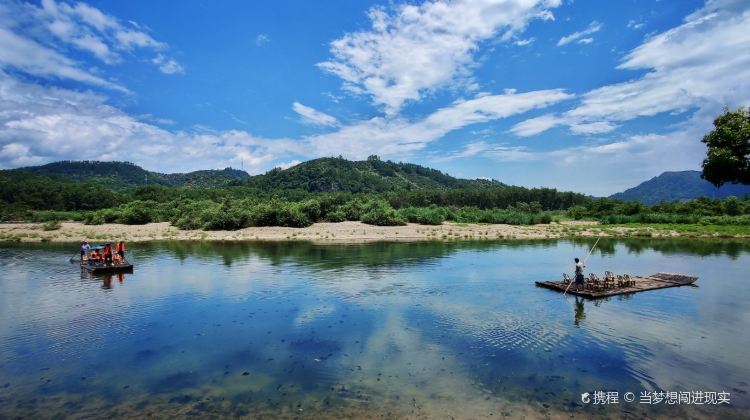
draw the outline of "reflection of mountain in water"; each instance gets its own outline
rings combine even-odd
[[[446,242],[434,241],[412,242],[381,242],[357,244],[316,244],[309,242],[188,242],[165,241],[140,244],[136,245],[139,258],[154,256],[161,251],[168,251],[182,261],[188,257],[207,258],[221,257],[226,265],[255,256],[270,261],[272,265],[287,263],[299,264],[324,270],[355,266],[364,267],[400,266],[414,264],[422,264],[428,260],[439,259],[463,250],[476,251],[490,251],[500,248],[549,247],[554,245],[554,241],[518,241]]]
[[[606,255],[616,255],[616,245],[623,245],[628,251],[637,255],[647,251],[655,251],[666,255],[683,254],[690,254],[698,256],[726,255],[735,260],[742,253],[750,253],[750,241],[729,239],[706,239],[686,238],[664,239],[618,238],[602,238],[595,249],[593,254]],[[597,238],[577,238],[570,240],[561,240],[591,248]]]
[[[268,260],[274,265],[285,263],[301,264],[324,270],[355,266],[372,268],[382,266],[390,267],[423,263],[428,260],[439,259],[461,251],[487,251],[512,248],[537,248],[554,247],[558,242],[571,243],[590,248],[597,238],[568,240],[536,240],[445,242],[438,241],[420,242],[380,242],[360,244],[316,244],[308,242],[192,242],[166,241],[135,244],[139,257],[151,256],[160,251],[166,250],[182,260],[188,257],[221,257],[225,265],[230,266],[233,262],[255,256]],[[597,245],[594,254],[615,255],[617,245],[624,245],[629,252],[637,254],[651,250],[665,254],[691,254],[699,256],[726,255],[735,260],[741,253],[750,253],[750,241],[718,239],[625,239],[603,238]]]

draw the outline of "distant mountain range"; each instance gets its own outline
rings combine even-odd
[[[278,168],[261,175],[251,176],[240,170],[229,168],[221,170],[202,170],[193,172],[168,174],[149,171],[129,162],[63,161],[37,166],[0,171],[0,176],[37,176],[77,182],[90,182],[117,190],[144,185],[215,187],[230,185],[242,185],[267,191],[282,190],[302,190],[310,192],[331,192],[342,191],[355,193],[364,192],[372,193],[416,189],[439,189],[508,187],[495,180],[477,179],[473,180],[456,178],[437,170],[410,163],[396,163],[372,157],[364,161],[351,161],[341,158],[323,158],[311,160],[283,170]]]
[[[665,172],[660,175],[622,192],[611,195],[610,198],[629,201],[639,201],[651,205],[663,201],[681,201],[698,198],[702,196],[710,198],[725,198],[731,196],[742,197],[750,192],[750,185],[732,184],[725,184],[721,188],[717,188],[709,182],[701,178],[701,171],[680,171],[676,172]]]
[[[351,161],[341,158],[321,158],[308,161],[284,170],[275,169],[264,174],[250,177],[240,182],[263,190],[280,190],[299,189],[311,192],[325,192],[346,191],[354,193],[365,192],[381,192],[418,189],[439,189],[508,187],[496,180],[456,178],[437,170],[410,163],[398,163],[380,160],[374,156],[364,161]]]
[[[55,178],[71,181],[82,182],[91,182],[115,189],[123,189],[136,186],[145,185],[210,187],[216,187],[225,185],[232,181],[240,180],[250,177],[247,173],[241,170],[229,168],[221,170],[202,170],[186,173],[177,173],[167,174],[148,171],[130,162],[70,161],[60,161],[43,165],[0,171],[0,175],[4,173],[19,175],[25,174]]]
[[[37,166],[0,171],[0,176],[25,177],[42,177],[77,182],[90,182],[115,190],[120,190],[143,185],[177,186],[202,188],[207,187],[219,187],[231,185],[253,187],[264,191],[299,190],[310,192],[329,192],[376,193],[407,190],[506,188],[510,186],[495,180],[457,178],[437,170],[410,163],[397,163],[372,157],[363,161],[351,161],[341,158],[323,158],[311,160],[286,169],[277,168],[260,175],[251,176],[244,171],[231,168],[167,174],[149,171],[129,162],[63,161]],[[750,193],[750,185],[726,184],[719,189],[701,178],[699,171],[682,171],[678,172],[666,172],[633,188],[609,197],[626,201],[639,201],[650,205],[663,201],[688,200],[703,196],[711,198],[725,198],[732,195],[740,197]]]

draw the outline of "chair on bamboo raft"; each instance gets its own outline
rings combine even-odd
[[[589,273],[589,277],[587,283],[588,288],[592,290],[599,290],[603,288],[603,284],[602,283],[596,274],[593,273]]]
[[[567,284],[571,283],[572,280],[567,273],[563,273],[563,283],[565,284]]]
[[[635,280],[631,278],[628,274],[624,274],[623,277],[624,280],[627,286],[635,286]]]
[[[605,275],[603,280],[605,288],[614,288],[615,286],[615,277],[611,271],[605,271]]]

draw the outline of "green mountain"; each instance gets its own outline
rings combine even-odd
[[[89,182],[105,186],[114,189],[122,189],[142,185],[184,186],[205,187],[216,187],[225,185],[232,181],[239,180],[249,177],[246,172],[230,168],[219,170],[203,170],[186,173],[179,173],[167,174],[149,171],[129,162],[72,161],[60,161],[38,166],[21,168],[10,170],[0,171],[0,176],[13,174],[17,175],[25,174],[55,178],[78,182]]]
[[[628,201],[639,201],[649,205],[664,201],[683,201],[700,197],[717,198],[725,198],[731,196],[742,197],[750,192],[750,185],[734,184],[725,184],[721,188],[717,188],[709,182],[701,178],[701,171],[680,171],[676,172],[666,172],[625,191],[611,195],[610,198]]]
[[[331,192],[342,191],[356,193],[363,192],[372,193],[405,190],[430,189],[448,189],[469,188],[480,189],[502,187],[506,185],[494,180],[477,179],[473,180],[456,178],[437,170],[410,163],[396,163],[389,161],[383,161],[373,156],[364,161],[351,161],[341,158],[322,158],[308,161],[284,170],[278,168],[261,175],[253,176],[234,184],[239,183],[266,191],[299,189],[311,192]]]

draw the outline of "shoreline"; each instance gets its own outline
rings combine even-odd
[[[166,222],[132,225],[115,224],[85,225],[79,222],[64,222],[59,229],[44,231],[41,223],[0,223],[0,242],[77,242],[83,240],[141,242],[166,240],[189,241],[306,241],[320,243],[361,243],[383,241],[446,241],[469,240],[522,240],[600,237],[625,238],[725,238],[750,239],[750,229],[731,230],[719,227],[688,225],[684,226],[632,225],[603,225],[593,221],[565,221],[557,223],[533,225],[467,224],[447,222],[436,226],[430,225],[408,224],[404,226],[375,226],[353,221],[334,223],[317,223],[305,228],[277,227],[251,227],[233,231],[180,230]]]

